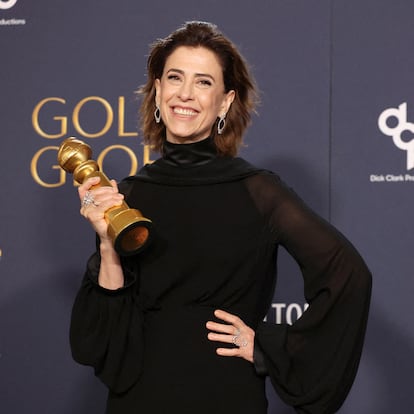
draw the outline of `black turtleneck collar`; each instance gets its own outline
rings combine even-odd
[[[177,144],[166,141],[163,146],[162,157],[150,164],[144,165],[135,177],[130,177],[126,180],[138,180],[160,184],[173,185],[202,185],[235,181],[264,171],[250,164],[242,158],[236,158],[228,156],[222,156],[218,154],[213,138],[210,137],[194,143],[186,144]]]
[[[176,166],[189,167],[195,167],[203,165],[209,162],[217,157],[217,150],[212,137],[207,138],[193,143],[185,144],[178,144],[165,141],[163,147],[163,158],[167,164]]]

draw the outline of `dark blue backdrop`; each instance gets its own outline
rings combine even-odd
[[[101,157],[108,176],[120,179],[142,165],[147,158],[137,134],[137,107],[133,91],[145,81],[145,65],[149,42],[165,35],[188,19],[213,21],[237,44],[250,63],[262,93],[262,104],[248,133],[242,155],[255,164],[278,172],[312,207],[341,230],[356,245],[374,273],[374,290],[366,344],[356,382],[340,413],[388,414],[412,412],[411,386],[414,363],[414,332],[411,305],[414,292],[412,247],[414,240],[410,216],[412,210],[414,169],[407,169],[407,158],[413,150],[414,116],[414,30],[414,3],[410,0],[320,0],[202,1],[177,0],[173,4],[135,1],[87,0],[76,2],[57,0],[0,0],[0,175],[3,183],[0,207],[0,391],[1,411],[8,414],[38,413],[69,414],[103,413],[105,390],[90,370],[71,361],[68,343],[68,326],[72,302],[94,243],[94,235],[78,214],[79,202],[70,177],[66,177],[56,168],[56,148],[66,136],[74,135],[87,141],[94,148],[94,158]],[[280,281],[268,319],[274,321],[294,318],[298,307],[304,308],[301,279],[297,266],[282,252]],[[389,118],[387,125],[400,133],[403,149],[377,125],[381,112],[407,103],[404,125],[397,126],[396,118]],[[269,388],[270,414],[293,414]]]

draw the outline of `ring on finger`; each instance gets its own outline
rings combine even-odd
[[[248,344],[248,342],[244,337],[240,336],[240,332],[239,334],[233,336],[232,341],[233,344],[238,347],[246,347]]]
[[[84,196],[82,200],[82,207],[86,207],[92,204],[92,205],[97,206],[100,204],[96,202],[91,192],[89,191],[87,191]]]

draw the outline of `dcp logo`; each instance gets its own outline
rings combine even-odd
[[[388,108],[381,113],[378,119],[378,126],[382,133],[388,136],[392,137],[393,141],[397,148],[407,151],[407,170],[414,168],[414,137],[412,137],[408,140],[402,136],[404,132],[408,131],[409,133],[414,134],[414,124],[407,121],[407,103],[400,104],[398,108]],[[387,122],[390,118],[395,118],[397,122],[396,126],[390,126]]]
[[[13,7],[17,2],[17,0],[0,0],[0,9],[9,9]]]

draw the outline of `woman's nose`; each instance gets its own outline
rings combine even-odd
[[[179,97],[184,101],[193,99],[194,90],[193,88],[193,84],[191,81],[187,81],[187,80],[183,82],[178,92]]]

